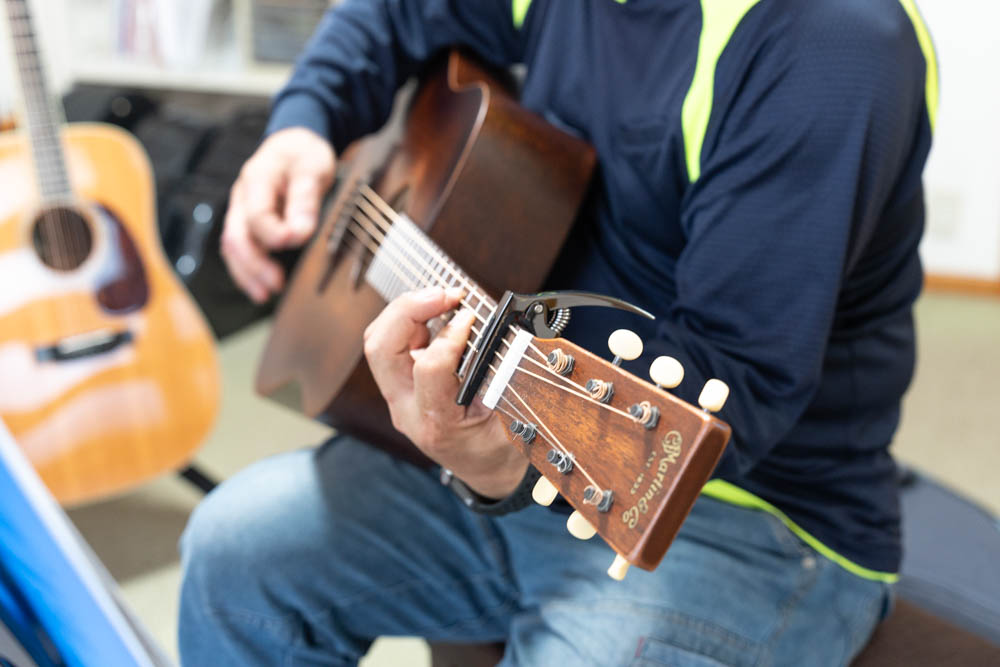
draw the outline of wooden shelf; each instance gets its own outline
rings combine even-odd
[[[254,65],[242,68],[170,69],[151,64],[137,63],[124,60],[110,60],[102,61],[90,59],[72,67],[70,75],[73,80],[80,83],[105,84],[130,87],[253,95],[270,97],[283,85],[290,73],[290,67],[285,65]]]

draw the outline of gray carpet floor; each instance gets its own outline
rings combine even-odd
[[[936,477],[1000,514],[1000,484],[996,481],[1000,463],[1000,436],[993,420],[1000,409],[1000,300],[928,293],[918,303],[919,358],[916,378],[904,404],[903,423],[893,449],[898,458]],[[70,511],[71,518],[120,584],[126,600],[170,654],[176,656],[176,626],[179,567],[176,544],[188,516],[197,503],[200,495],[184,481],[166,476],[127,495]],[[227,340],[219,349],[223,372],[223,402],[215,429],[197,457],[197,463],[213,475],[223,479],[262,457],[316,443],[328,436],[327,429],[252,393],[252,381],[257,358],[266,337],[266,325],[257,325]],[[416,639],[380,640],[363,663],[364,667],[421,666],[429,664],[426,646]]]

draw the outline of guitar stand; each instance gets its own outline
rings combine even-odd
[[[191,464],[178,472],[179,476],[194,486],[206,495],[214,489],[218,484],[218,482],[204,473],[201,469],[194,464]]]

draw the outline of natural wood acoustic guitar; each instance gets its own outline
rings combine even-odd
[[[219,377],[213,341],[202,316],[172,272],[160,245],[155,217],[153,178],[147,157],[136,140],[121,129],[99,124],[60,125],[61,114],[50,102],[26,0],[5,0],[26,110],[26,131],[0,134],[0,415],[55,496],[64,504],[76,503],[121,491],[162,472],[183,467],[208,432],[218,409]]]
[[[584,539],[598,533],[618,552],[610,574],[620,578],[630,562],[650,570],[658,564],[727,444],[731,429],[707,410],[693,407],[665,391],[679,383],[684,372],[675,361],[661,357],[651,371],[658,387],[565,340],[530,333],[558,333],[567,314],[559,303],[595,301],[594,297],[553,293],[519,299],[501,293],[536,291],[545,279],[583,200],[596,159],[591,148],[518,106],[502,79],[456,51],[430,69],[409,105],[385,129],[356,145],[352,164],[311,247],[304,254],[284,298],[258,373],[257,390],[283,398],[316,417],[412,461],[422,461],[412,444],[392,428],[386,409],[362,356],[362,332],[389,300],[408,290],[429,286],[463,286],[464,304],[478,314],[470,348],[458,372],[506,424],[513,443],[543,475],[533,495],[547,504],[560,492],[576,510],[567,521],[571,533]],[[643,343],[631,332],[619,331],[608,341],[616,357],[635,359]],[[720,409],[728,390],[717,379],[706,386],[702,402],[705,408]],[[475,387],[476,363],[485,372]]]

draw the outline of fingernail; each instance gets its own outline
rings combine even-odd
[[[445,292],[447,297],[451,299],[462,298],[466,293],[464,287],[448,287]]]
[[[425,351],[425,349],[413,349],[409,351],[412,361],[418,361]]]

